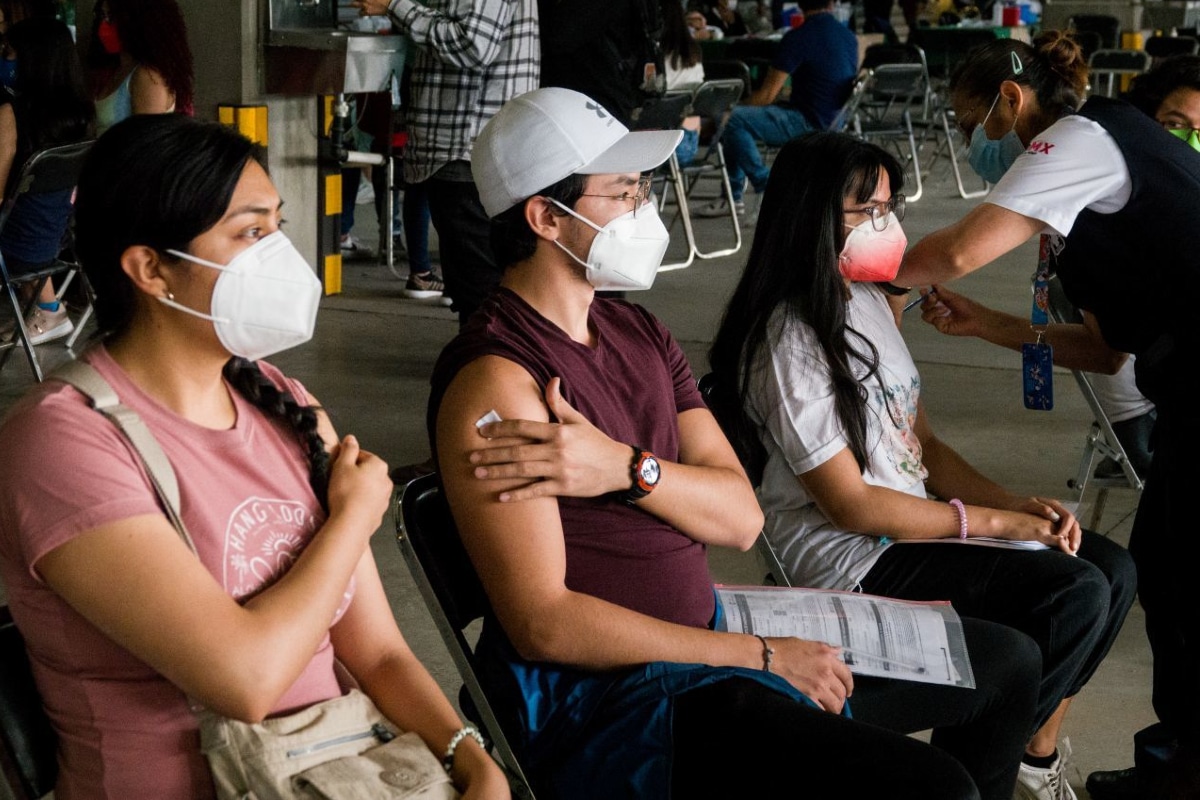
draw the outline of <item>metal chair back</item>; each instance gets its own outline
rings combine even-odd
[[[1076,475],[1068,481],[1068,486],[1074,490],[1078,501],[1082,502],[1090,485],[1099,489],[1088,526],[1098,530],[1109,488],[1128,488],[1140,492],[1143,487],[1143,478],[1137,472],[1114,429],[1106,411],[1092,382],[1092,376],[1084,371],[1072,369],[1072,374],[1093,416],[1093,420],[1085,440],[1085,445]],[[1081,322],[1082,316],[1066,297],[1058,277],[1053,277],[1049,284],[1049,313],[1053,321],[1060,324]],[[1096,469],[1102,458],[1109,458],[1121,468],[1121,474],[1114,478],[1096,476]]]
[[[7,606],[0,606],[0,764],[8,790],[15,800],[34,800],[52,792],[58,773],[57,757],[57,736],[45,712],[30,668],[24,640],[14,622]]]
[[[398,545],[437,628],[462,678],[469,701],[481,726],[497,750],[512,779],[514,796],[533,800],[532,789],[480,680],[474,651],[464,635],[466,626],[490,613],[490,603],[460,538],[436,474],[419,477],[407,485],[399,495],[396,519]]]
[[[57,227],[47,234],[61,238],[60,254],[47,263],[30,265],[15,275],[0,250],[0,280],[14,316],[14,331],[8,342],[1,344],[0,369],[5,365],[13,349],[23,347],[35,379],[41,382],[44,373],[25,323],[26,316],[32,308],[43,285],[57,275],[67,276],[57,292],[60,299],[74,277],[84,275],[78,264],[62,257],[62,252],[70,251],[70,205],[63,217],[55,222]],[[24,164],[14,183],[14,194],[5,200],[0,210],[0,232],[4,231],[16,210],[26,203],[36,202],[36,198],[60,194],[73,190],[92,142],[87,141],[45,149],[33,154]],[[84,290],[89,302],[77,326],[77,333],[67,342],[70,348],[91,313],[90,290],[85,281]],[[24,304],[18,295],[18,287],[29,285],[33,288]]]
[[[710,121],[712,132],[707,145],[691,164],[682,166],[673,161],[673,168],[678,170],[682,189],[678,197],[680,208],[677,218],[682,220],[692,255],[703,260],[734,254],[740,250],[742,243],[741,224],[734,206],[733,193],[721,141],[729,115],[746,90],[746,85],[740,77],[707,79],[696,88],[691,100],[691,113]],[[732,228],[733,243],[711,250],[701,250],[694,233],[687,205],[699,183],[705,178],[713,178],[721,182],[721,195],[728,205],[728,216]],[[709,63],[705,62],[706,77],[710,75]],[[672,218],[669,227],[673,227],[676,218]]]
[[[1092,54],[1089,60],[1089,73],[1093,81],[1092,92],[1111,97],[1118,93],[1116,78],[1123,76],[1134,76],[1147,71],[1151,65],[1151,56],[1144,51],[1113,49],[1101,49]],[[1101,79],[1105,81],[1104,86],[1100,86]]]

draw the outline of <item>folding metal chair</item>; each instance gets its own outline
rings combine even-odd
[[[1111,49],[1101,49],[1092,54],[1089,59],[1089,74],[1095,82],[1093,86],[1093,93],[1111,97],[1118,93],[1116,78],[1120,76],[1132,76],[1140,74],[1149,69],[1151,64],[1151,56],[1144,51]],[[1106,79],[1106,86],[1102,92],[1098,91],[1100,78]]]
[[[532,789],[480,681],[475,654],[464,634],[465,627],[489,613],[490,604],[461,540],[435,473],[411,481],[400,493],[396,517],[398,545],[419,590],[463,681],[469,703],[460,702],[468,716],[475,717],[508,769],[514,797],[533,799]]]
[[[926,162],[928,176],[939,158],[946,157],[949,161],[959,196],[965,200],[983,196],[989,191],[988,183],[982,181],[979,189],[968,189],[965,184],[962,163],[967,160],[965,143],[958,129],[954,111],[941,95],[935,94],[932,102],[933,106],[926,127],[926,140],[932,135],[934,142],[933,152]]]
[[[670,92],[663,96],[648,100],[635,113],[633,128],[639,130],[657,130],[680,129],[685,118],[693,113],[692,106],[694,91]],[[669,158],[653,175],[653,181],[661,187],[658,196],[658,210],[663,211],[670,189],[677,199],[686,197],[687,189],[676,155],[673,151]],[[685,268],[692,264],[696,255],[695,238],[687,203],[679,203],[678,215],[681,219],[685,231],[686,255],[683,261],[669,262],[660,265],[659,272]]]
[[[714,128],[706,150],[691,164],[680,167],[676,162],[675,167],[682,175],[685,188],[682,194],[676,194],[680,210],[677,217],[682,219],[692,252],[697,258],[708,259],[731,255],[739,251],[742,245],[741,227],[733,197],[733,190],[721,141],[729,115],[744,91],[744,82],[738,78],[727,78],[706,81],[697,87],[691,101],[692,113],[712,121]],[[728,218],[732,227],[733,241],[731,246],[708,251],[700,250],[691,226],[690,215],[685,208],[700,181],[711,178],[721,182],[721,194],[729,208]],[[674,227],[674,217],[667,228]],[[661,202],[666,202],[666,190]]]
[[[1152,66],[1156,65],[1163,59],[1178,55],[1195,55],[1200,52],[1200,40],[1190,36],[1180,36],[1153,36],[1146,40],[1144,50],[1152,58]]]
[[[829,126],[829,131],[844,132],[850,126],[860,107],[866,101],[866,95],[872,76],[872,70],[864,69],[857,74],[852,84],[846,100],[836,116]]]
[[[60,256],[47,263],[14,275],[10,273],[4,254],[0,251],[0,278],[15,318],[13,333],[9,341],[0,345],[0,369],[4,367],[14,347],[23,347],[35,378],[39,383],[43,378],[43,371],[25,322],[26,315],[33,307],[45,282],[60,274],[66,277],[57,291],[57,297],[63,297],[72,280],[78,275],[85,284],[86,308],[67,344],[71,348],[91,313],[90,289],[79,265]],[[34,154],[23,166],[15,184],[16,190],[0,209],[0,232],[8,225],[14,209],[24,203],[35,202],[38,196],[54,195],[74,189],[85,157],[91,146],[91,141],[45,149]],[[29,299],[23,305],[17,293],[20,286],[30,286]],[[60,221],[65,244],[70,235],[69,217]]]
[[[846,131],[863,140],[871,141],[894,150],[901,163],[911,164],[911,173],[916,189],[907,195],[907,201],[916,202],[923,194],[922,174],[913,118],[914,112],[922,118],[927,101],[929,86],[927,71],[921,63],[885,63],[867,71],[867,81],[845,121]]]
[[[1084,49],[1084,55],[1087,59],[1095,52],[1105,49],[1114,49],[1118,47],[1121,28],[1121,23],[1118,17],[1104,14],[1075,14],[1068,19],[1067,26],[1070,31],[1078,33],[1095,34],[1095,38],[1088,36],[1076,39]],[[1088,50],[1085,45],[1090,44],[1091,40],[1097,42],[1095,50]]]
[[[1090,425],[1080,463],[1075,476],[1067,481],[1068,487],[1074,490],[1077,502],[1082,503],[1089,486],[1097,488],[1098,492],[1088,525],[1092,529],[1097,529],[1111,488],[1127,488],[1139,492],[1143,490],[1143,481],[1130,460],[1113,427],[1093,385],[1091,375],[1084,371],[1072,370],[1072,374],[1093,416],[1093,421]],[[1082,316],[1064,295],[1060,281],[1053,277],[1049,284],[1049,312],[1053,321],[1060,324],[1081,322]],[[1113,477],[1096,477],[1096,468],[1106,457],[1120,466],[1121,475]]]
[[[737,79],[742,81],[744,86],[743,96],[748,95],[753,91],[753,82],[749,66],[744,62],[734,59],[716,59],[703,61],[705,80],[710,81],[730,79]]]
[[[927,120],[931,111],[934,97],[934,89],[926,54],[920,46],[912,43],[880,43],[871,45],[865,50],[860,69],[872,69],[887,64],[918,64],[922,67],[924,75],[924,95],[922,99],[922,112],[919,119]]]
[[[1098,32],[1091,30],[1072,30],[1071,33],[1076,42],[1080,47],[1085,60],[1089,59],[1093,53],[1103,48],[1103,38]]]
[[[45,712],[30,667],[23,638],[14,623],[7,606],[0,606],[0,768],[3,772],[6,787],[14,800],[34,800],[51,793],[57,778],[57,737]]]

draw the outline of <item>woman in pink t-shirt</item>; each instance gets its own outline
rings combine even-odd
[[[37,386],[13,409],[0,430],[0,569],[14,618],[24,634],[44,704],[60,737],[58,799],[208,797],[214,793],[188,700],[231,718],[250,721],[289,712],[342,693],[334,659],[397,727],[417,732],[439,756],[463,724],[398,631],[368,545],[392,493],[386,465],[348,436],[338,441],[327,418],[301,386],[257,359],[309,339],[321,289],[311,270],[279,231],[281,202],[251,143],[227,128],[175,115],[143,115],[121,122],[96,143],[79,182],[77,205],[77,250],[96,293],[95,311],[103,340],[83,356],[146,423],[170,460],[180,483],[181,512],[198,551],[190,553],[162,512],[144,470],[122,435],[75,390],[53,380]],[[508,798],[504,775],[473,739],[459,737],[451,777],[467,798]]]

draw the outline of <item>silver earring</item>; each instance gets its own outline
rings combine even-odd
[[[168,291],[167,290],[165,297],[166,299],[170,301],[174,301],[175,297],[172,292]]]

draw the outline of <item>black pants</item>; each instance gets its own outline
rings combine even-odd
[[[453,301],[452,309],[457,312],[461,327],[500,281],[503,270],[496,262],[490,243],[490,221],[483,209],[475,183],[464,180],[448,180],[435,175],[422,183],[427,190],[432,223],[438,232],[440,255],[446,295]]]
[[[1136,593],[1136,575],[1130,555],[1123,547],[1087,530],[1077,558],[1057,551],[1019,551],[960,544],[901,544],[889,548],[861,583],[864,592],[911,600],[949,600],[959,614],[1000,623],[1025,633],[1038,644],[1042,658],[1042,676],[1034,730],[1042,725],[1065,698],[1073,697],[1090,678],[1114,642]]]
[[[1200,551],[1195,496],[1197,489],[1197,445],[1200,441],[1200,424],[1193,409],[1177,413],[1168,403],[1159,403],[1151,467],[1138,508],[1129,547],[1137,565],[1140,599],[1145,612],[1147,633],[1153,655],[1153,704],[1157,716],[1181,739],[1200,745],[1200,682],[1197,678],[1197,666],[1200,662],[1200,616],[1197,612],[1196,572]]]
[[[707,797],[888,798],[892,800],[1010,800],[1034,708],[1039,660],[1037,646],[1026,636],[1001,625],[964,618],[964,630],[978,687],[974,690],[896,680],[858,678],[850,701],[855,719],[851,720],[795,702],[752,681],[733,679],[689,692],[674,700],[672,796],[680,800]],[[933,747],[905,734],[934,728]]]

